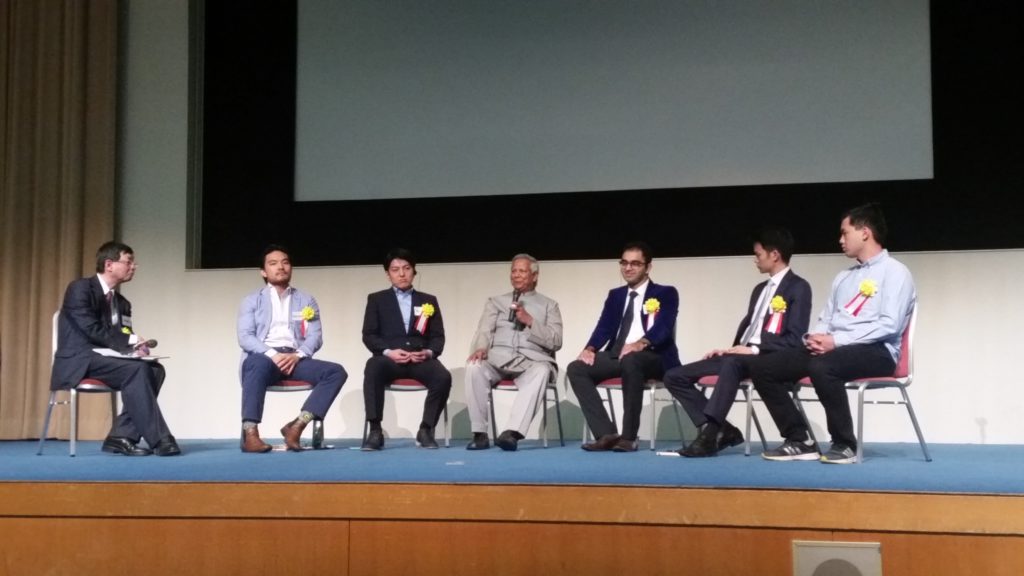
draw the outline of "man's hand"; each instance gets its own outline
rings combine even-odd
[[[284,376],[290,376],[292,373],[300,358],[297,353],[276,353],[272,359],[275,364]]]
[[[835,349],[834,336],[827,334],[810,334],[804,340],[805,346],[812,355],[823,355]]]
[[[642,351],[646,349],[647,345],[642,341],[632,342],[634,343],[625,344],[623,347],[619,355],[620,359],[632,353]]]
[[[524,306],[521,306],[516,303],[512,303],[512,307],[515,311],[515,317],[518,322],[528,327],[532,327],[533,318],[526,310]]]
[[[395,362],[399,364],[404,364],[412,362],[412,353],[401,349],[393,349],[385,353],[386,355]]]
[[[409,353],[409,363],[421,363],[431,358],[433,354],[431,350],[427,349],[422,350]]]
[[[591,366],[594,364],[595,356],[595,351],[588,349],[583,349],[576,359],[586,364]]]
[[[150,355],[150,350],[147,344],[148,340],[140,335],[136,335],[138,339],[137,343],[133,346],[133,350],[131,355],[135,357],[141,357]]]
[[[754,353],[752,348],[748,346],[734,346],[724,351],[725,354],[750,355]]]
[[[482,348],[475,351],[467,358],[467,362],[474,363],[487,358],[487,350]]]
[[[727,350],[719,349],[714,349],[704,355],[702,359],[708,359],[725,354]]]

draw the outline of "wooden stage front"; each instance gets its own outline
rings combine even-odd
[[[0,482],[0,575],[42,574],[249,575],[275,574],[386,575],[491,575],[610,574],[792,575],[792,540],[880,542],[884,575],[1019,575],[1024,573],[1024,496],[647,487],[317,483],[49,483]]]

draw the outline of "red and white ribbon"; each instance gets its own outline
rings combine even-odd
[[[307,325],[307,321],[302,319],[300,329],[302,339],[306,337]]]
[[[845,310],[853,316],[857,316],[868,300],[868,296],[862,293],[859,293],[844,306]]]
[[[427,325],[429,317],[421,314],[417,319],[416,326],[415,324],[415,329],[422,334],[426,334]]]
[[[785,312],[773,312],[770,316],[765,327],[765,331],[776,335],[780,333]]]
[[[651,330],[658,312],[657,311],[650,313],[647,317],[647,323],[646,330]]]

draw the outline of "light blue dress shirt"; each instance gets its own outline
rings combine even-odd
[[[899,361],[901,338],[916,300],[916,292],[912,276],[907,267],[889,255],[886,249],[881,253],[838,274],[833,282],[831,294],[812,332],[832,334],[836,346],[883,342],[895,361]],[[873,281],[877,292],[863,300],[863,305],[857,301],[863,281]]]

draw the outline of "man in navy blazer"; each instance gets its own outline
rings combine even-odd
[[[58,343],[52,367],[51,389],[56,390],[72,388],[85,378],[98,379],[120,392],[124,410],[114,421],[102,447],[102,451],[131,456],[142,456],[154,453],[160,456],[180,455],[181,451],[165,422],[156,400],[165,376],[165,370],[158,362],[140,359],[148,354],[147,340],[133,332],[131,303],[116,290],[121,284],[131,281],[137,268],[133,250],[124,244],[110,240],[97,250],[96,261],[97,275],[76,280],[67,287],[58,320]],[[94,350],[103,349],[135,358],[105,356]],[[143,437],[149,448],[137,445]]]
[[[267,285],[243,298],[237,317],[237,338],[242,351],[241,373],[243,441],[241,447],[242,452],[264,453],[273,449],[261,439],[257,428],[262,418],[267,387],[287,378],[313,383],[314,387],[297,417],[280,429],[288,451],[301,451],[301,434],[310,421],[323,419],[347,378],[347,374],[340,364],[312,358],[323,342],[320,311],[316,300],[309,294],[290,286],[292,267],[288,250],[280,245],[270,245],[263,252],[261,274]]]
[[[587,422],[596,440],[582,446],[587,451],[635,451],[645,382],[651,378],[659,378],[668,370],[680,365],[674,334],[679,302],[678,292],[674,287],[655,284],[648,276],[653,265],[650,247],[644,242],[629,242],[624,248],[619,265],[626,285],[609,291],[599,321],[583,351],[567,368],[567,374]],[[622,377],[623,411],[622,435],[618,434],[605,409],[595,384],[613,377]]]
[[[392,287],[368,295],[363,324],[363,342],[372,354],[365,367],[363,388],[366,416],[370,430],[361,448],[366,452],[383,449],[384,439],[381,425],[385,387],[397,378],[414,378],[426,386],[427,391],[421,423],[416,436],[417,445],[424,448],[438,448],[434,435],[434,429],[446,405],[451,386],[451,373],[437,360],[443,351],[445,340],[443,320],[437,299],[432,295],[416,290],[413,286],[416,262],[413,253],[399,248],[387,253],[383,265]]]
[[[742,380],[749,377],[751,365],[781,349],[802,348],[802,337],[808,329],[811,306],[811,289],[808,282],[791,271],[788,265],[795,245],[790,231],[779,228],[764,228],[753,243],[754,260],[759,272],[768,274],[770,278],[758,284],[751,293],[747,313],[740,323],[731,348],[712,350],[701,360],[669,370],[664,377],[665,386],[681,404],[699,431],[697,438],[688,446],[678,451],[683,457],[713,457],[719,450],[743,443],[741,432],[726,420]],[[696,386],[699,378],[716,374],[718,379],[709,400]]]

